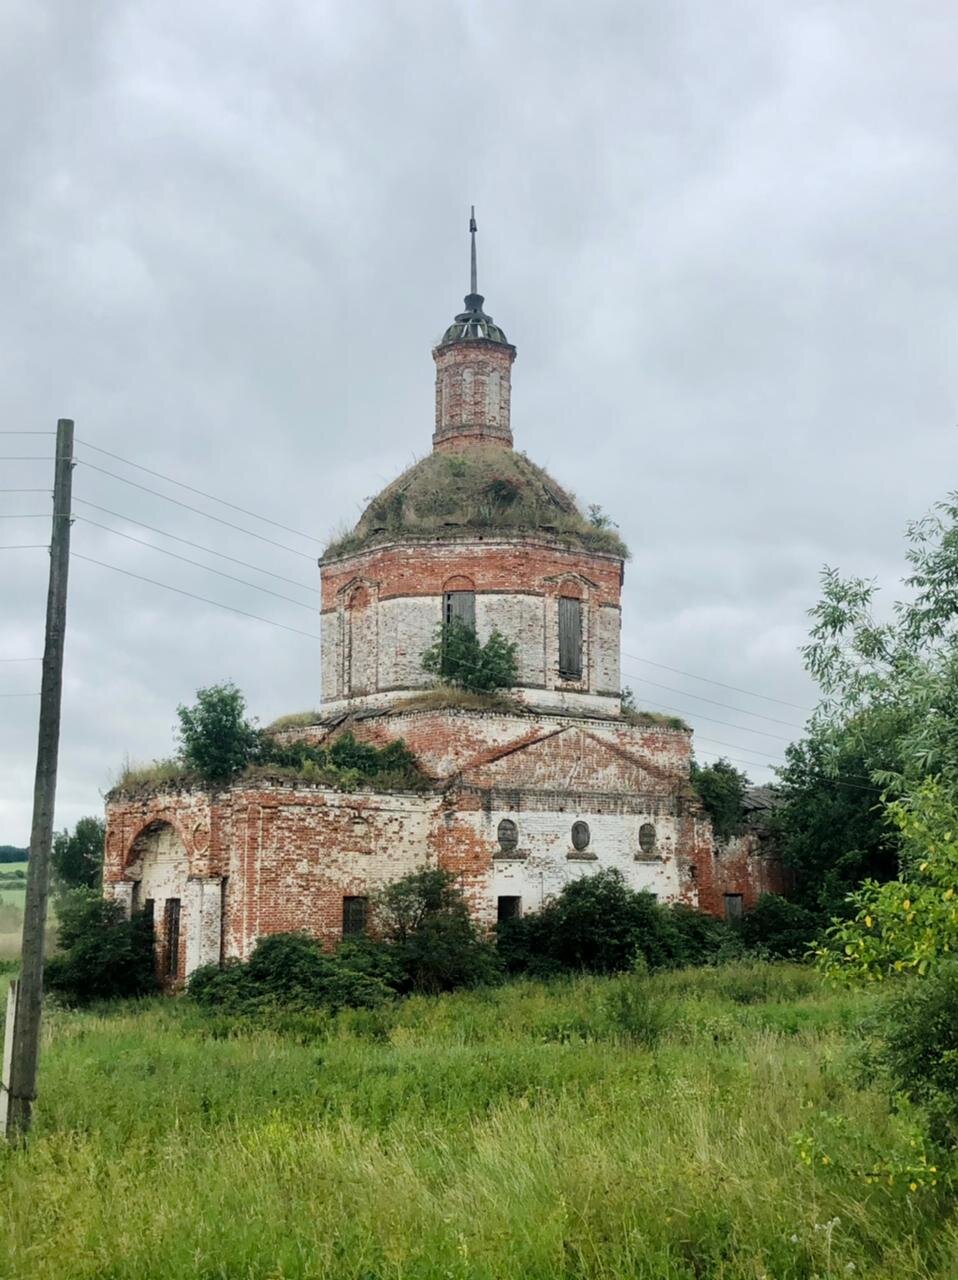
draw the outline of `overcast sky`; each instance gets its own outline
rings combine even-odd
[[[468,283],[467,206],[478,206],[480,292],[516,347],[512,422],[518,447],[616,520],[633,553],[624,593],[624,676],[643,705],[677,707],[695,724],[700,759],[725,751],[764,779],[803,711],[650,666],[650,661],[810,708],[816,698],[798,656],[823,562],[878,577],[892,595],[902,570],[902,526],[956,484],[958,13],[953,3],[825,3],[489,0],[376,3],[96,0],[80,5],[0,0],[0,430],[49,431],[61,415],[75,418],[78,437],[311,535],[301,539],[143,475],[81,445],[77,456],[295,548],[262,543],[81,465],[75,472],[76,513],[311,604],[319,580],[314,558],[331,532],[354,521],[365,500],[431,445],[434,341],[459,308]],[[143,761],[170,753],[176,705],[204,684],[233,677],[262,721],[319,703],[318,643],[76,559],[72,564],[57,824],[96,811],[124,756]],[[309,633],[319,628],[310,610],[205,572],[77,520],[74,551]],[[38,700],[0,698],[0,843],[28,841]],[[0,551],[0,659],[41,653],[47,555],[41,550]],[[50,463],[2,461],[0,488],[49,487]],[[282,583],[135,527],[132,518],[304,584]],[[0,546],[46,541],[48,521],[1,519]],[[1,663],[0,693],[38,690],[39,663]],[[51,455],[52,437],[2,436],[0,456]],[[49,512],[45,494],[2,493],[0,514]]]

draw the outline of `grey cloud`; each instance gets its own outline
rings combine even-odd
[[[321,542],[430,442],[432,345],[466,290],[465,211],[474,200],[480,219],[480,286],[516,347],[514,422],[518,446],[616,519],[635,556],[626,573],[624,651],[805,706],[815,699],[797,655],[823,560],[896,582],[902,566],[901,528],[954,483],[956,354],[955,140],[958,94],[951,67],[958,26],[952,5],[618,3],[288,4],[97,3],[78,6],[7,4],[0,41],[0,266],[6,286],[0,324],[2,426],[44,429],[71,414],[80,437],[315,535],[297,558],[79,467],[77,497],[311,583]],[[201,684],[232,675],[262,719],[318,701],[317,644],[77,560],[73,570],[58,821],[91,811],[125,753],[148,760],[169,750],[175,706]],[[759,767],[784,745],[753,732],[775,726],[695,700],[694,693],[775,716],[776,707],[629,660],[624,664],[642,700],[681,703],[706,740],[731,742]],[[74,547],[86,555],[308,631],[317,623],[307,612],[77,523]],[[0,838],[22,840],[28,831],[35,707],[19,698],[2,704]],[[43,609],[42,552],[0,553],[0,657],[39,647]],[[3,464],[3,486],[47,484],[43,464]],[[0,541],[28,541],[42,522],[1,520]],[[28,687],[38,672],[0,665],[3,689]],[[2,511],[32,511],[31,498],[0,495]],[[689,691],[684,698],[642,684],[641,675]],[[695,717],[695,711],[747,727],[732,731]],[[152,539],[111,516],[100,521]]]

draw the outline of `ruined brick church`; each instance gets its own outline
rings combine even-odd
[[[386,883],[425,865],[454,872],[476,917],[484,923],[537,908],[572,878],[615,866],[633,887],[719,915],[736,914],[763,890],[780,888],[780,869],[755,834],[721,847],[689,784],[691,732],[654,716],[622,710],[620,676],[620,603],[627,550],[613,531],[585,517],[573,497],[513,447],[509,394],[516,349],[485,309],[476,285],[475,226],[472,222],[472,283],[463,307],[433,350],[437,382],[432,450],[370,502],[354,530],[325,551],[321,569],[322,707],[314,722],[282,730],[284,735],[327,744],[346,732],[375,745],[404,739],[430,780],[426,791],[345,791],[290,778],[240,780],[219,790],[161,786],[112,791],[107,801],[106,889],[129,907],[153,910],[161,968],[174,981],[201,964],[249,954],[260,934],[304,929],[330,942],[364,927],[368,897]],[[505,698],[462,697],[436,689],[421,660],[443,621],[456,617],[474,627],[481,641],[495,629],[517,644],[518,682]]]

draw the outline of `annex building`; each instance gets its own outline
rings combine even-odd
[[[346,732],[378,746],[402,738],[429,777],[428,789],[408,792],[344,791],[289,778],[242,780],[220,790],[159,786],[112,792],[107,801],[106,889],[131,908],[151,906],[162,967],[174,981],[200,964],[248,954],[262,933],[308,930],[331,943],[364,925],[367,899],[380,886],[423,866],[442,866],[457,875],[473,912],[483,923],[537,908],[572,878],[616,866],[633,887],[718,915],[738,913],[764,891],[781,889],[781,870],[756,829],[721,847],[689,784],[692,733],[663,717],[622,710],[620,671],[621,596],[627,551],[614,530],[588,519],[563,487],[513,447],[510,384],[516,351],[477,293],[474,222],[471,292],[432,352],[436,370],[433,450],[372,500],[353,530],[324,552],[321,569],[322,707],[314,722],[280,730],[285,737],[328,743]],[[443,621],[456,618],[474,627],[481,641],[495,629],[517,643],[518,679],[508,697],[458,696],[437,687],[421,661]]]

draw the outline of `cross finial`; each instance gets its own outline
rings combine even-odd
[[[471,286],[470,291],[472,295],[476,295],[478,291],[477,286],[477,272],[476,239],[477,226],[475,216],[475,207],[471,205],[471,211],[469,223],[469,227],[471,238]]]

